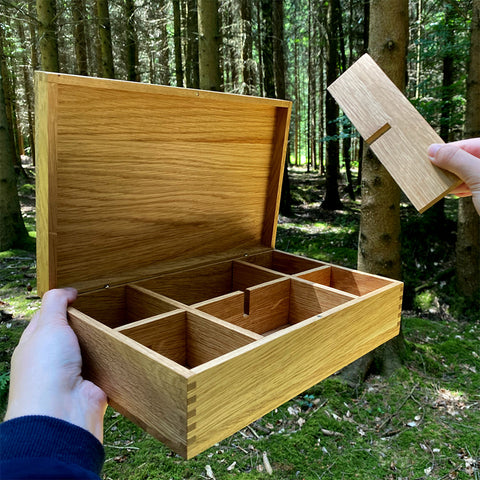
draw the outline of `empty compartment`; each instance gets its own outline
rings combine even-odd
[[[193,305],[198,309],[258,334],[267,335],[312,317],[321,315],[322,313],[356,298],[356,296],[344,292],[334,291],[307,281],[296,279],[284,278],[261,285],[249,288],[244,292],[235,292],[220,298]]]
[[[265,267],[288,275],[297,274],[301,272],[327,265],[325,263],[307,258],[294,255],[279,251],[273,250],[268,252],[250,256],[244,258],[244,261]]]
[[[257,340],[258,336],[227,326],[222,321],[206,318],[200,314],[184,311],[178,311],[123,327],[118,329],[121,333],[177,363],[187,368],[195,367]]]
[[[313,282],[331,287],[358,296],[362,296],[392,283],[387,279],[373,275],[345,268],[334,266],[328,266],[300,274],[297,277]]]
[[[166,299],[162,299],[157,296],[151,295],[146,289],[128,285],[119,287],[105,289],[91,293],[79,295],[73,305],[73,307],[108,326],[114,328],[146,318],[171,311],[178,308]]]
[[[237,290],[244,290],[249,287],[270,281],[282,276],[261,267],[238,261],[229,261],[212,265],[165,275],[144,281],[136,284],[142,287],[188,305],[224,295]]]

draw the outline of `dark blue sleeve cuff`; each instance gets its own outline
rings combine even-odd
[[[0,424],[0,478],[21,478],[17,476],[6,476],[13,466],[16,470],[23,465],[28,469],[30,465],[37,465],[38,476],[28,476],[23,478],[50,478],[42,475],[49,474],[45,469],[52,464],[53,472],[61,470],[72,472],[71,476],[63,476],[62,478],[98,478],[104,463],[104,452],[102,444],[90,432],[68,422],[48,416],[25,416],[10,420]],[[61,478],[54,475],[52,478]]]

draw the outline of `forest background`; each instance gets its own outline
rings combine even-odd
[[[0,0],[1,93],[0,98],[0,212],[3,218],[0,225],[2,337],[5,341],[0,387],[8,389],[8,360],[14,343],[38,301],[35,295],[34,236],[34,114],[33,71],[42,70],[280,98],[294,101],[277,246],[282,249],[405,281],[403,335],[343,372],[343,384],[331,379],[254,427],[255,436],[249,431],[223,448],[219,463],[228,476],[241,472],[268,474],[267,464],[259,449],[276,442],[271,436],[302,433],[303,419],[309,418],[310,428],[319,430],[332,445],[323,444],[315,433],[315,442],[304,450],[324,461],[310,477],[305,473],[310,467],[284,453],[278,453],[277,478],[294,478],[292,469],[308,478],[342,478],[335,470],[363,478],[358,469],[358,434],[366,442],[360,450],[375,458],[379,478],[418,478],[436,474],[438,478],[478,478],[478,442],[456,429],[440,414],[441,428],[432,417],[427,439],[413,440],[405,433],[409,422],[426,425],[425,404],[458,416],[468,411],[464,424],[478,424],[478,394],[474,389],[479,350],[480,258],[480,223],[469,199],[443,201],[420,217],[371,154],[326,91],[326,86],[368,50],[446,142],[480,134],[480,0],[329,0],[23,0]],[[111,456],[105,472],[113,478],[134,478],[135,467],[154,468],[149,457],[131,453],[160,447],[112,411],[106,437],[113,451],[123,449],[120,455]],[[188,478],[188,470],[212,479],[206,467],[212,452],[195,465],[186,463],[174,473],[180,462],[173,458],[169,475],[146,473],[154,478]],[[386,431],[406,458],[370,453],[380,441],[370,435]],[[455,431],[459,441],[433,447],[434,431]],[[357,411],[355,427],[350,433],[353,396]],[[232,443],[239,446],[240,458],[230,461]],[[363,418],[366,403],[375,418]],[[412,412],[421,404],[421,422]],[[362,457],[367,472],[374,468]],[[375,402],[380,390],[384,402]],[[288,448],[279,440],[279,452]],[[332,449],[345,457],[333,457]],[[344,454],[353,443],[353,452]],[[437,350],[430,344],[440,342]]]

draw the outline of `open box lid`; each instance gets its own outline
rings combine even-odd
[[[37,249],[38,290],[41,295],[50,288],[69,286],[86,291],[143,279],[163,272],[187,268],[202,259],[205,263],[236,257],[274,247],[291,106],[291,102],[230,94],[49,73],[36,72]]]

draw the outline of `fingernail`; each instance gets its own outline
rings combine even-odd
[[[429,146],[428,151],[428,155],[430,160],[434,160],[437,152],[443,145],[441,144],[433,144]]]

